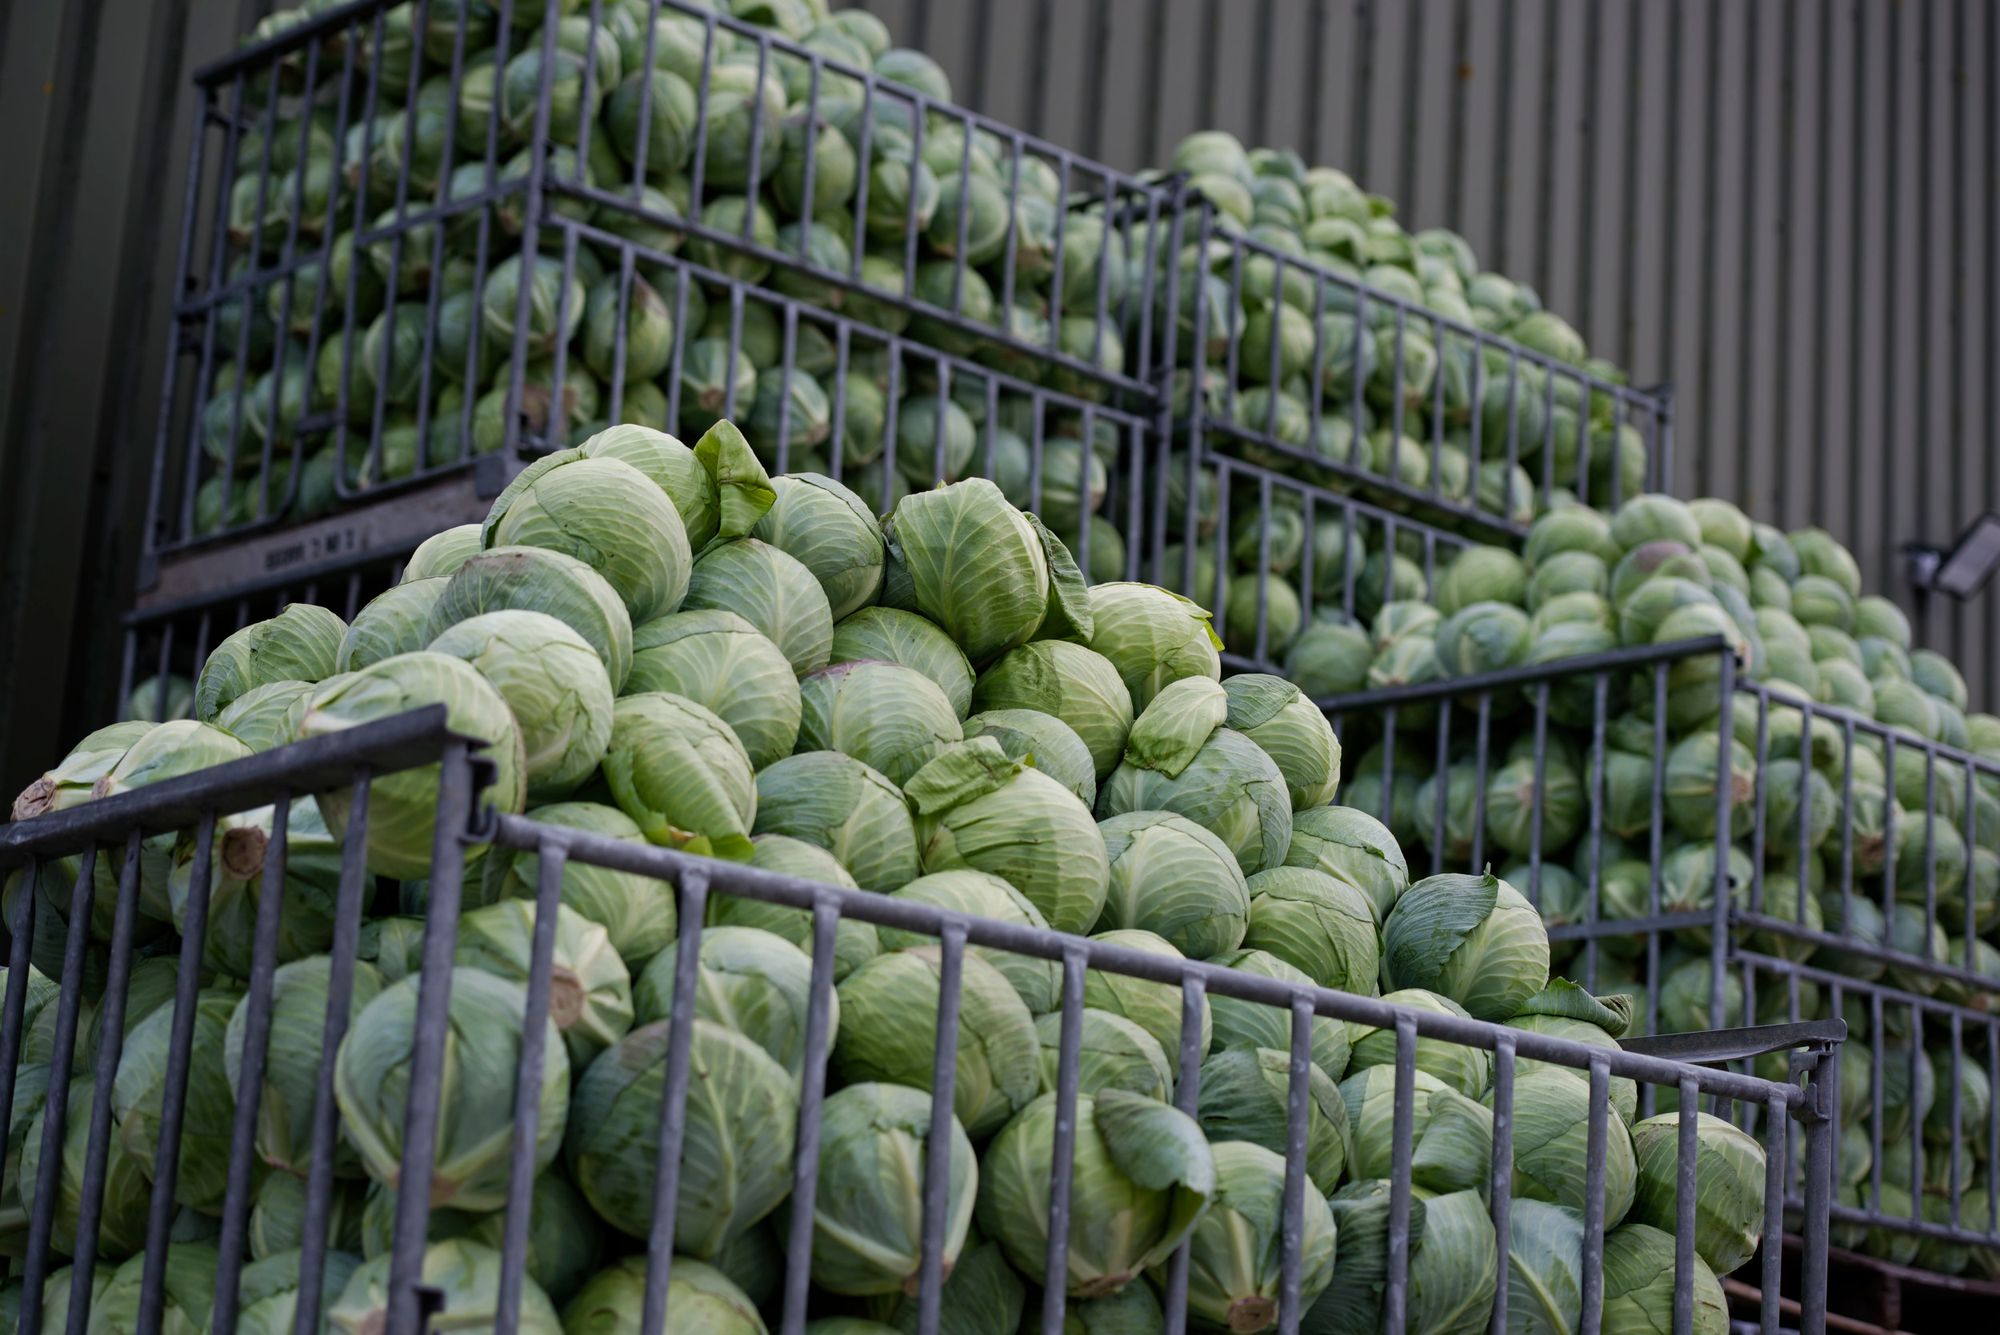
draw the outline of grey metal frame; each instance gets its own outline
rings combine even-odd
[[[1696,1124],[1692,1112],[1702,1096],[1751,1104],[1769,1113],[1766,1236],[1781,1234],[1792,1121],[1805,1131],[1802,1188],[1809,1253],[1800,1329],[1810,1335],[1825,1330],[1825,1224],[1812,1224],[1828,1198],[1832,1153],[1824,1112],[1843,1025],[1795,1026],[1722,1035],[1709,1045],[1690,1035],[1671,1061],[1637,1047],[1614,1051],[1468,1019],[1006,922],[543,824],[524,817],[491,814],[473,838],[538,855],[540,912],[558,903],[562,864],[571,861],[665,879],[678,887],[679,938],[670,1054],[687,1052],[705,906],[718,892],[811,912],[814,997],[831,993],[835,927],[845,917],[933,937],[941,943],[941,994],[934,1050],[919,1330],[936,1331],[946,1199],[942,1172],[959,1035],[954,990],[966,948],[979,946],[1057,961],[1064,969],[1046,1274],[1064,1271],[1085,973],[1093,968],[1179,987],[1184,1000],[1177,1106],[1192,1116],[1200,1093],[1199,1017],[1210,993],[1288,1011],[1291,1018],[1280,1331],[1297,1332],[1311,1023],[1318,1016],[1393,1030],[1398,1040],[1384,1331],[1402,1330],[1408,1279],[1415,1045],[1419,1037],[1480,1048],[1495,1056],[1491,1210],[1501,1257],[1491,1329],[1506,1331],[1508,1222],[1511,1203],[1513,1073],[1517,1059],[1545,1061],[1586,1073],[1591,1084],[1582,1331],[1595,1331],[1601,1301],[1605,1154],[1611,1077],[1675,1086],[1682,1096],[1675,1329],[1691,1329]],[[809,1265],[817,1136],[812,1134],[824,1088],[828,1043],[823,1006],[814,1006],[805,1057],[786,1273],[796,1279]],[[661,1123],[659,1203],[673,1199],[669,1176],[678,1160],[687,1078],[685,1055],[669,1062]],[[1798,1083],[1768,1081],[1687,1063],[1769,1051],[1791,1051]],[[656,1226],[650,1246],[645,1330],[655,1331],[654,1286],[664,1315],[665,1265],[672,1243],[671,1224]],[[1166,1330],[1178,1335],[1187,1322],[1185,1244],[1167,1272]],[[1778,1249],[1770,1248],[1762,1264],[1764,1330],[1778,1330]],[[797,1335],[805,1328],[805,1285],[787,1283],[782,1332]],[[1044,1287],[1041,1330],[1060,1335],[1067,1301],[1061,1285]],[[517,1176],[510,1194],[509,1225],[525,1230],[528,1184]]]
[[[1412,729],[1434,744],[1433,774],[1447,774],[1456,717],[1470,714],[1476,783],[1470,851],[1462,860],[1447,848],[1448,784],[1439,781],[1423,850],[1434,871],[1482,869],[1491,858],[1486,845],[1486,791],[1495,762],[1493,737],[1497,716],[1506,703],[1525,697],[1535,747],[1527,880],[1520,891],[1541,909],[1545,781],[1553,692],[1583,684],[1590,691],[1591,719],[1585,798],[1590,857],[1582,918],[1550,924],[1551,941],[1583,941],[1582,980],[1587,988],[1596,985],[1599,942],[1608,937],[1644,936],[1649,977],[1657,977],[1663,938],[1677,931],[1707,929],[1715,975],[1711,1020],[1717,1028],[1730,1021],[1722,1006],[1722,967],[1729,944],[1733,903],[1724,854],[1731,841],[1727,792],[1718,793],[1717,878],[1711,905],[1698,912],[1664,912],[1659,891],[1667,825],[1663,781],[1669,737],[1665,706],[1670,674],[1678,663],[1715,658],[1726,731],[1737,664],[1722,638],[1710,637],[1655,646],[1637,646],[1468,677],[1383,688],[1317,700],[1339,734],[1349,718],[1372,721],[1383,741],[1378,818],[1390,823],[1398,731],[1405,716],[1419,710],[1435,715]],[[1623,678],[1644,682],[1653,704],[1653,796],[1646,838],[1650,871],[1646,914],[1606,917],[1599,899],[1605,831],[1605,759],[1612,682]],[[1645,1032],[1658,1030],[1657,995],[1649,992]],[[1357,772],[1344,773],[1342,799],[1349,798]]]
[[[206,925],[215,822],[222,815],[275,806],[268,865],[281,879],[286,857],[286,813],[294,797],[349,786],[353,802],[344,840],[326,1021],[319,1072],[304,1223],[300,1291],[301,1335],[312,1330],[326,1245],[336,1123],[332,1091],[334,1056],[346,1026],[364,897],[372,886],[364,861],[370,778],[430,764],[438,767],[437,832],[432,847],[431,894],[455,913],[465,854],[460,834],[472,811],[476,770],[472,742],[449,731],[444,706],[435,706],[0,828],[0,869],[25,877],[12,920],[4,1009],[0,1009],[0,1110],[11,1116],[36,920],[42,898],[59,907],[58,893],[37,883],[66,857],[76,856],[80,869],[69,896],[55,1033],[38,1181],[33,1186],[19,1328],[39,1330],[44,1280],[51,1268],[51,1243],[87,950],[90,944],[96,860],[123,845],[95,1065],[95,1082],[71,1276],[70,1333],[81,1335],[89,1313],[111,1129],[113,1084],[124,1040],[123,1012],[133,954],[141,843],[148,837],[192,829],[196,835],[147,1225],[138,1329],[158,1329],[164,1298],[164,1278]],[[260,899],[248,992],[248,1027],[223,1210],[215,1327],[231,1331],[248,1215],[282,894]],[[429,1181],[441,1050],[434,1042],[416,1052],[409,1105],[410,1161],[423,1169],[404,1180],[405,1198]],[[439,1000],[423,1003],[425,1020],[441,1040],[444,1011]],[[413,1277],[399,1273],[407,1297],[414,1302]]]
[[[1939,767],[1952,765],[1962,778],[1960,836],[1969,865],[1976,847],[1975,794],[1981,777],[2000,779],[2000,763],[1834,705],[1812,701],[1785,684],[1740,682],[1738,688],[1757,718],[1758,781],[1755,795],[1754,860],[1761,869],[1767,796],[1762,779],[1772,709],[1797,710],[1809,730],[1814,720],[1823,720],[1838,730],[1842,747],[1839,815],[1835,824],[1841,839],[1841,890],[1844,910],[1857,889],[1852,836],[1854,761],[1857,739],[1870,739],[1881,749],[1888,797],[1896,798],[1896,758],[1900,750],[1923,756],[1924,801],[1908,815],[1922,822],[1924,928],[1942,930],[1960,937],[1964,951],[1956,963],[1858,942],[1837,933],[1815,932],[1801,923],[1763,913],[1761,875],[1754,885],[1746,923],[1806,941],[1816,941],[1980,989],[2000,992],[2000,978],[1976,972],[1972,942],[1978,934],[1973,895],[1964,894],[1964,913],[1958,922],[1945,921],[1938,908],[1938,828],[1950,822],[1941,809],[1945,799]],[[1880,906],[1886,918],[1896,901],[1898,850],[1896,803],[1885,811]],[[1809,780],[1802,771],[1800,799]],[[1800,821],[1800,839],[1806,838],[1805,822]]]
[[[177,303],[170,353],[195,357],[194,385],[184,397],[171,368],[164,381],[146,551],[151,558],[216,536],[283,521],[299,495],[296,468],[282,497],[270,496],[271,439],[264,439],[261,481],[251,525],[223,522],[207,535],[194,533],[195,487],[202,471],[200,424],[218,364],[217,327],[225,308],[240,302],[234,363],[245,363],[253,306],[276,291],[286,325],[300,277],[325,271],[337,227],[351,224],[356,246],[388,246],[390,305],[407,250],[428,246],[431,277],[424,302],[423,382],[418,392],[419,477],[470,461],[471,397],[460,408],[458,458],[431,459],[426,428],[433,405],[435,345],[446,224],[476,228],[473,305],[479,309],[491,259],[517,245],[494,232],[498,207],[521,196],[520,253],[536,253],[544,227],[562,225],[555,201],[570,197],[894,307],[1095,389],[1092,396],[1149,396],[1150,262],[1137,268],[1137,290],[1112,300],[1108,265],[1101,269],[1093,306],[1090,357],[1064,350],[1060,290],[1040,338],[985,323],[967,313],[964,249],[956,257],[949,305],[928,301],[918,294],[916,234],[907,236],[900,290],[886,291],[862,282],[858,240],[843,271],[820,267],[806,253],[757,243],[747,213],[740,233],[653,211],[642,201],[640,172],[620,184],[567,173],[547,142],[553,80],[541,77],[525,172],[503,177],[499,105],[487,119],[481,184],[469,192],[452,186],[455,136],[448,136],[432,200],[412,184],[413,136],[395,161],[392,218],[372,225],[364,215],[386,107],[381,72],[389,0],[353,0],[198,70],[203,99],[183,209],[178,285],[190,294]],[[1027,166],[1056,176],[1059,214],[1098,206],[1132,253],[1149,254],[1166,192],[1071,152],[683,0],[652,0],[651,15],[675,14],[705,25],[693,185],[702,183],[709,87],[719,32],[756,46],[760,74],[782,59],[810,68],[809,107],[818,108],[821,83],[834,75],[863,85],[860,132],[864,151],[877,121],[909,120],[918,154],[926,122],[954,125],[967,136],[990,135],[1005,146],[1014,181]],[[341,145],[358,129],[363,143],[352,188],[331,188],[317,243],[301,245],[305,176],[291,173],[289,209],[274,203],[272,144],[282,102],[297,110],[297,90],[337,91],[334,138]],[[346,322],[336,405],[299,421],[297,433],[330,432],[338,460],[335,487],[343,503],[385,488],[350,483],[349,463],[380,469],[385,404],[378,379],[361,460],[350,458],[348,392],[354,382],[355,330]],[[256,180],[255,224],[282,223],[275,260],[240,276],[228,274],[227,223],[233,181]],[[533,444],[518,429],[528,343],[516,338],[510,353],[504,452]],[[234,476],[243,433],[244,385],[230,394],[223,476]],[[1019,271],[1017,225],[1010,220],[997,299],[1011,306]],[[330,284],[315,282],[306,367],[317,367]],[[444,72],[456,108],[467,59],[462,27]],[[511,11],[534,0],[501,0],[497,61],[505,64]],[[1127,324],[1136,328],[1132,368],[1110,354]],[[260,153],[251,176],[233,174],[246,134]],[[1061,281],[1066,237],[1058,225],[1050,258],[1055,283]],[[426,59],[412,58],[402,104],[413,102]],[[604,15],[603,0],[586,8],[593,44]],[[852,210],[858,238],[868,190],[863,179]],[[555,29],[543,25],[542,66],[551,66]],[[530,291],[522,284],[514,324],[526,325]],[[209,134],[221,138],[219,164],[204,161]],[[336,311],[356,308],[353,275]],[[414,26],[425,27],[429,0],[415,0]],[[579,133],[579,162],[593,131],[587,114]],[[646,85],[638,112],[646,124],[652,88]],[[753,133],[752,165],[767,149]],[[310,127],[299,117],[300,156]],[[961,182],[972,172],[969,155],[958,167]],[[338,217],[351,194],[352,218]]]
[[[1970,942],[1977,934],[1975,896],[1963,894],[1964,917],[1952,922],[1938,905],[1938,829],[1947,824],[1960,834],[1969,862],[1977,845],[1972,794],[1983,777],[2000,777],[2000,765],[1974,754],[1797,694],[1794,687],[1741,679],[1724,640],[1711,639],[1633,648],[1475,676],[1329,697],[1318,702],[1344,736],[1346,720],[1367,720],[1384,740],[1378,816],[1388,819],[1400,726],[1436,744],[1427,768],[1442,775],[1451,761],[1454,727],[1473,729],[1477,789],[1470,855],[1460,859],[1447,850],[1445,784],[1424,819],[1423,846],[1405,852],[1427,855],[1434,870],[1476,870],[1485,864],[1485,791],[1492,767],[1496,707],[1507,695],[1526,696],[1528,719],[1515,725],[1535,738],[1536,777],[1531,829],[1540,835],[1552,691],[1588,687],[1592,702],[1585,797],[1591,857],[1577,872],[1585,893],[1581,919],[1550,924],[1551,941],[1582,941],[1581,981],[1595,986],[1602,941],[1635,935],[1643,941],[1646,977],[1658,980],[1663,945],[1678,932],[1706,931],[1711,959],[1710,1025],[1758,1024],[1758,988],[1783,989],[1796,1022],[1804,989],[1816,989],[1863,1007],[1878,1090],[1882,1069],[1881,1041],[1899,1025],[1916,1035],[1950,1036],[1937,1097],[1951,1124],[1950,1224],[1882,1207],[1880,1165],[1884,1151],[1879,1104],[1870,1129],[1873,1170],[1864,1204],[1834,1203],[1836,1222],[1887,1229],[1952,1244],[2000,1246],[2000,1182],[1990,1182],[1984,1215],[1960,1203],[1961,1133],[1987,1125],[1988,1164],[2000,1162],[2000,1099],[1984,1112],[1965,1108],[1957,1074],[1961,1061],[1976,1062],[2000,1091],[2000,978],[1978,972]],[[1772,793],[1766,782],[1773,710],[1797,710],[1806,736],[1816,719],[1839,737],[1838,811],[1827,893],[1848,902],[1866,894],[1886,917],[1898,903],[1922,906],[1925,935],[1946,932],[1966,943],[1962,956],[1925,957],[1835,926],[1818,928],[1765,907],[1764,880],[1767,832]],[[1663,782],[1668,736],[1663,719],[1668,677],[1676,663],[1717,656],[1725,704],[1720,728],[1728,733],[1740,708],[1754,737],[1755,785],[1747,816],[1718,794],[1716,848],[1717,884],[1709,904],[1696,911],[1662,912],[1660,872],[1665,828]],[[1607,914],[1599,896],[1605,799],[1603,755],[1609,688],[1621,676],[1646,683],[1654,702],[1653,797],[1647,842],[1651,874],[1647,912],[1638,916]],[[1888,811],[1881,870],[1864,875],[1855,866],[1853,753],[1870,739],[1884,756],[1893,798],[1895,755],[1900,749],[1923,757],[1924,802],[1905,816],[1921,823],[1922,895],[1898,890],[1896,812]],[[1733,884],[1723,855],[1745,837],[1754,874],[1747,887]],[[1842,967],[1770,953],[1785,940],[1846,957]],[[1523,893],[1541,907],[1542,850],[1529,851]],[[1962,794],[1961,820],[1942,810],[1945,766],[1955,766],[1950,791]],[[1644,1030],[1658,1030],[1656,986],[1647,989]],[[1731,973],[1742,978],[1743,1011],[1734,1010],[1727,997]],[[1922,1156],[1921,1123],[1912,1132],[1913,1153]],[[1421,710],[1429,713],[1419,728],[1403,721]],[[1801,769],[1799,802],[1812,778]]]

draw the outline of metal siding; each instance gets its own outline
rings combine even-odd
[[[978,108],[1126,168],[1160,163],[1183,134],[1210,124],[1335,164],[1397,200],[1411,226],[1453,225],[1492,266],[1525,279],[1640,382],[1677,384],[1676,490],[1725,494],[1785,528],[1819,522],[1855,549],[1868,583],[1913,606],[1898,563],[1903,542],[1947,542],[1983,508],[2000,508],[2000,288],[1995,265],[2000,14],[1976,0],[1078,0],[867,0],[903,43],[929,49]],[[56,0],[8,8],[0,36],[0,169],[22,187],[0,225],[0,403],[7,403],[7,569],[0,571],[0,778],[12,782],[104,710],[116,608],[128,599],[152,436],[177,200],[191,115],[186,68],[221,51],[267,7],[258,0]],[[1964,664],[1977,704],[2000,700],[2000,589],[1967,606],[1934,607],[1919,632]],[[65,65],[62,33],[95,13],[96,49],[86,68]],[[62,126],[74,126],[72,170],[62,170]]]
[[[1039,129],[1130,168],[1158,162],[1187,131],[1210,125],[1340,166],[1397,201],[1407,224],[1459,229],[1488,264],[1525,280],[1640,382],[1677,385],[1676,491],[1727,496],[1782,528],[1819,524],[1853,548],[1868,585],[1917,610],[1900,565],[1904,543],[1949,541],[1983,509],[2000,507],[1995,263],[1996,6],[1962,0],[1324,0],[1115,0],[1097,142],[1085,139],[1086,122],[1054,102]],[[1979,705],[2000,699],[2000,587],[1967,606],[1935,606],[1918,634],[1962,663]],[[987,45],[986,110],[1012,116],[1007,86],[1028,81],[999,40]],[[887,0],[871,5],[888,18],[922,8],[1031,17],[1030,6],[975,0]],[[956,79],[966,66],[939,52]]]

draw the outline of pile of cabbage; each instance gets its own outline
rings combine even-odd
[[[1332,166],[1309,166],[1290,148],[1246,148],[1228,132],[1209,130],[1182,139],[1168,166],[1212,206],[1207,242],[1189,224],[1174,272],[1155,279],[1163,304],[1172,292],[1176,354],[1171,407],[1183,422],[1200,406],[1206,445],[1304,481],[1352,491],[1357,472],[1391,483],[1371,497],[1394,510],[1409,509],[1419,493],[1452,508],[1425,516],[1455,528],[1468,509],[1499,522],[1526,526],[1545,508],[1579,500],[1606,506],[1644,491],[1650,457],[1646,436],[1608,391],[1626,380],[1619,368],[1588,355],[1583,338],[1524,284],[1481,268],[1467,240],[1443,226],[1409,231],[1394,217],[1394,205]],[[1243,486],[1237,500],[1238,536],[1255,528],[1256,486]],[[1254,568],[1241,550],[1231,550],[1225,576]],[[1181,511],[1170,510],[1176,537],[1187,539]],[[1213,524],[1213,506],[1203,506],[1203,524]]]
[[[217,302],[212,319],[213,365],[194,410],[201,478],[192,482],[192,536],[240,526],[270,513],[309,518],[336,505],[337,415],[347,405],[344,495],[502,448],[514,347],[527,344],[519,436],[561,448],[618,421],[697,437],[728,409],[770,467],[783,446],[791,469],[841,473],[883,513],[908,489],[970,475],[976,430],[996,413],[979,466],[1027,500],[1029,436],[1056,441],[1047,475],[1094,510],[1115,436],[1085,448],[1082,422],[1036,414],[1023,387],[964,369],[943,387],[935,359],[891,356],[891,336],[1090,399],[1103,393],[1092,376],[868,295],[912,299],[1119,373],[1131,276],[1124,239],[1080,182],[1062,182],[1048,160],[982,132],[968,142],[960,120],[912,117],[911,92],[948,104],[950,81],[926,54],[895,46],[879,18],[815,0],[695,0],[659,9],[649,0],[560,0],[552,69],[542,71],[544,0],[501,6],[468,1],[392,6],[348,42],[323,40],[311,91],[301,53],[286,59],[276,91],[253,79],[226,205],[224,283],[304,260]],[[623,197],[624,207],[551,190],[547,208],[576,234],[545,224],[537,257],[520,253],[537,95],[547,85],[551,179]],[[876,76],[889,93],[809,62],[700,17],[709,9]],[[684,218],[795,258],[789,268],[683,231]],[[845,340],[817,319],[788,321],[781,298],[859,321],[871,335]],[[447,221],[355,244],[408,212],[457,207]],[[272,38],[327,6],[312,2],[265,19],[253,37]],[[489,188],[489,176],[509,192],[489,206],[458,203]],[[720,275],[705,282],[628,245]],[[703,199],[690,197],[696,157],[702,164]],[[1068,534],[1065,518],[1046,500],[1043,517]]]
[[[983,479],[912,494],[883,519],[823,475],[767,476],[740,432],[724,422],[694,444],[628,424],[535,463],[474,524],[438,533],[352,622],[302,603],[218,643],[192,688],[194,718],[99,729],[16,800],[17,817],[57,810],[429,704],[490,746],[493,806],[551,825],[699,853],[837,885],[1612,1047],[1630,1013],[1550,974],[1548,930],[1520,890],[1495,875],[1412,878],[1398,841],[1365,812],[1334,805],[1342,752],[1324,714],[1281,677],[1222,676],[1208,616],[1180,596],[1137,583],[1086,587],[1062,543]],[[1062,1283],[1086,1329],[1157,1330],[1167,1261],[1189,1245],[1191,1310],[1205,1326],[1249,1333],[1277,1327],[1291,1015],[1215,996],[1186,1036],[1180,988],[1096,970],[1086,975],[1067,1273],[1044,1273],[1062,981],[1057,962],[975,948],[963,959],[946,1213],[944,1329],[1014,1335],[1045,1283]],[[521,1320],[536,1331],[637,1329],[680,930],[668,884],[572,860],[561,870]],[[282,885],[264,881],[276,810],[225,817],[215,828],[166,1298],[168,1321],[203,1326],[212,1297],[258,906],[279,894],[269,1055],[258,1125],[243,1318],[262,1330],[292,1322],[349,788],[292,803]],[[812,972],[807,914],[716,893],[701,938],[669,1321],[676,1331],[763,1332],[779,1296]],[[810,1271],[818,1335],[913,1330],[941,953],[931,939],[849,920],[833,936],[830,1049]],[[377,1330],[383,1309],[434,821],[435,767],[373,780],[364,827],[370,896],[333,1083],[339,1126],[323,1320],[341,1331]],[[481,1326],[495,1305],[540,869],[533,854],[473,849],[458,928],[425,1274],[454,1325]],[[1395,1033],[1321,1018],[1312,1027],[1302,1256],[1308,1331],[1371,1333],[1380,1326],[1396,1077]],[[143,843],[98,1255],[97,1323],[133,1319],[197,839],[187,831]],[[1490,1054],[1424,1038],[1415,1048],[1410,1330],[1482,1330],[1495,1288]],[[1573,1331],[1579,1323],[1588,1081],[1580,1072],[1523,1061],[1513,1084],[1513,1313],[1528,1330]],[[1607,1117],[1605,1321],[1638,1326],[1672,1307],[1675,1121],[1641,1118],[1631,1082],[1617,1080]],[[40,1156],[71,863],[42,875],[0,1225],[0,1251],[21,1253]],[[1763,1221],[1763,1151],[1728,1121],[1702,1117],[1696,1329],[1727,1329],[1719,1275],[1749,1259]],[[73,1252],[115,888],[112,855],[99,858],[69,1125],[52,1213],[54,1246]],[[1171,1103],[1188,1052],[1201,1064],[1195,1116]],[[68,1302],[69,1270],[49,1277],[50,1312]]]
[[[2000,717],[1968,711],[1967,684],[1945,656],[1912,646],[1910,622],[1887,598],[1865,594],[1854,558],[1823,530],[1777,531],[1720,500],[1641,496],[1611,518],[1581,505],[1553,510],[1534,523],[1521,551],[1473,547],[1442,571],[1431,597],[1388,600],[1368,620],[1317,620],[1290,646],[1288,676],[1316,700],[1375,687],[1442,681],[1609,650],[1721,636],[1736,654],[1741,674],[1775,691],[1769,707],[1745,692],[1734,695],[1727,748],[1719,735],[1720,661],[1714,654],[1678,660],[1665,672],[1665,719],[1656,719],[1653,669],[1613,673],[1607,685],[1601,798],[1593,805],[1594,677],[1579,675],[1551,682],[1536,830],[1535,686],[1505,688],[1494,697],[1483,786],[1473,709],[1456,708],[1443,771],[1438,768],[1436,704],[1402,708],[1391,753],[1365,710],[1348,715],[1347,740],[1364,753],[1349,765],[1343,802],[1382,816],[1400,841],[1429,853],[1441,828],[1438,869],[1468,867],[1475,849],[1533,892],[1551,925],[1586,921],[1593,864],[1599,920],[1713,911],[1719,788],[1728,800],[1734,848],[1727,873],[1737,907],[1827,930],[1958,970],[1966,966],[1968,909],[1972,970],[1994,980],[1986,991],[1911,965],[1886,965],[1769,930],[1743,933],[1749,949],[1966,1007],[1975,1026],[2000,986],[2000,781],[1946,756],[1931,771],[1920,743],[1933,740],[2000,764]],[[1952,1103],[1960,1107],[1959,1171],[1965,1225],[1985,1228],[1989,1086],[1982,1048],[1970,1041],[1953,1096],[1948,1028],[1935,1017],[1913,1051],[1907,1005],[1884,1007],[1883,1212],[1948,1222]],[[1649,980],[1643,936],[1603,938],[1594,983],[1598,990],[1653,991],[1663,1032],[1711,1028],[1706,934],[1671,945]],[[1842,1186],[1849,1204],[1873,1203],[1872,1022],[1865,992],[1849,991]],[[1942,1271],[2000,1264],[1997,1254],[1883,1230],[1855,1230],[1847,1242]],[[1839,709],[1892,726],[1909,739],[1889,758],[1882,737],[1815,714],[1808,730],[1798,700]],[[1793,1015],[1787,983],[1766,971],[1750,1014],[1767,1022]],[[1656,755],[1660,755],[1664,815],[1657,911],[1649,901]],[[1821,986],[1800,981],[1802,1018],[1830,1010]],[[1724,1000],[1731,1017],[1745,1013],[1742,978],[1732,970]],[[1924,1125],[1924,1165],[1912,1171],[1911,1119]],[[1935,920],[1926,917],[1926,868],[1935,868]],[[1880,910],[1893,853],[1893,913]],[[1844,918],[1842,880],[1848,861],[1853,869]],[[1761,822],[1762,866],[1752,862]]]

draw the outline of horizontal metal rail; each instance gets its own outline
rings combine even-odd
[[[1794,1108],[1805,1101],[1799,1087],[1703,1068],[1690,1075],[1685,1064],[1632,1052],[1620,1052],[1441,1012],[1417,1011],[1375,998],[1288,983],[1198,961],[1180,960],[1101,941],[961,913],[921,903],[846,888],[538,822],[523,816],[492,814],[490,824],[475,831],[474,840],[523,851],[562,846],[571,860],[671,881],[697,870],[711,887],[739,897],[811,911],[823,904],[835,905],[841,917],[935,937],[962,929],[968,944],[1057,961],[1081,954],[1089,967],[1172,985],[1199,978],[1205,992],[1287,1010],[1303,999],[1317,1015],[1389,1031],[1410,1022],[1419,1036],[1491,1051],[1504,1039],[1520,1057],[1585,1069],[1600,1061],[1612,1075],[1668,1085],[1692,1077],[1702,1093],[1765,1104],[1777,1099]]]
[[[1328,714],[1343,714],[1468,696],[1561,679],[1656,665],[1720,653],[1728,649],[1728,642],[1718,635],[1660,644],[1631,646],[1463,677],[1374,689],[1317,699],[1313,702]]]
[[[441,747],[452,741],[474,744],[450,730],[446,706],[435,704],[341,732],[315,738],[19,822],[0,824],[0,867],[79,854],[114,836],[159,834],[189,828],[206,812],[229,814],[269,805],[283,795],[337,788],[361,765],[383,774],[435,762]]]

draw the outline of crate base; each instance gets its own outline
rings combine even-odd
[[[304,580],[332,568],[348,566],[372,553],[404,553],[443,528],[484,519],[492,500],[521,465],[496,454],[476,459],[472,465],[318,519],[151,558],[141,576],[137,611],[146,612],[176,607],[278,580]]]

